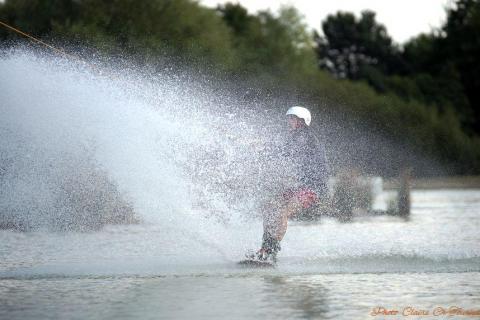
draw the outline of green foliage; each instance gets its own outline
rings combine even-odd
[[[448,16],[447,21],[443,28],[427,35],[422,34],[406,43],[403,51],[394,45],[385,28],[376,22],[374,13],[365,11],[358,20],[352,13],[339,13],[329,16],[322,24],[325,37],[316,37],[319,58],[323,67],[337,77],[364,81],[380,93],[394,93],[408,102],[414,100],[433,106],[441,113],[454,108],[463,128],[470,133],[480,134],[480,81],[478,76],[480,72],[478,60],[480,53],[480,0],[457,0],[447,12]]]
[[[20,0],[14,1],[10,0],[0,4],[0,18],[5,22],[10,23],[18,28],[35,36],[43,36],[49,34],[53,29],[55,25],[62,25],[69,24],[71,20],[77,19],[79,7],[78,1],[62,0]],[[14,38],[18,36],[5,30],[0,30],[0,38]]]
[[[471,132],[480,133],[480,81],[478,77],[480,70],[478,59],[480,55],[480,0],[457,0],[447,11],[447,21],[442,29],[428,35],[423,34],[406,43],[403,55],[410,65],[409,77],[413,77],[417,83],[422,94],[421,101],[439,106],[441,110],[446,106],[450,106],[456,110],[465,128]],[[418,74],[423,76],[418,82]],[[425,83],[427,76],[429,84]]]
[[[160,56],[168,55],[185,61],[212,64],[219,68],[231,69],[236,61],[230,39],[230,31],[219,16],[212,10],[202,7],[198,3],[187,0],[155,0],[151,1],[117,0],[113,1],[103,0],[59,0],[13,1],[9,0],[0,8],[0,16],[9,22],[35,35],[74,39],[78,42],[85,43],[110,53],[114,51],[132,55],[152,63]]]
[[[477,133],[480,133],[480,65],[477,58],[480,57],[480,0],[458,0],[447,12],[448,16],[447,21],[443,29],[445,36],[441,41],[441,52],[445,58],[449,60],[458,71],[460,75],[460,79],[474,113],[474,128]]]
[[[316,38],[318,55],[323,67],[333,73],[336,77],[354,79],[359,79],[364,78],[363,71],[365,67],[375,68],[385,74],[388,74],[404,68],[398,49],[394,46],[391,38],[387,33],[386,28],[382,25],[377,23],[375,19],[375,13],[370,11],[363,11],[359,20],[353,14],[339,12],[335,15],[329,15],[322,25],[324,37],[317,35]]]
[[[305,72],[316,69],[316,63],[311,38],[301,17],[294,7],[282,7],[277,16],[268,11],[263,11],[255,15],[249,15],[247,11],[238,4],[228,3],[217,8],[225,22],[231,29],[234,35],[234,44],[241,62],[240,70],[249,73],[266,73],[281,76],[290,76],[294,73]]]

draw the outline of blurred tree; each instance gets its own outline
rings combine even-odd
[[[362,79],[371,80],[372,84],[376,84],[377,89],[383,89],[382,83],[374,82],[378,72],[385,74],[390,74],[405,71],[405,63],[401,57],[399,49],[394,45],[384,26],[376,22],[375,17],[375,13],[371,11],[363,11],[359,20],[351,13],[345,13],[339,12],[335,15],[329,15],[326,20],[322,23],[323,37],[317,34],[315,36],[315,40],[317,44],[317,51],[321,67],[328,70],[339,78],[347,78],[355,80]]]
[[[217,8],[226,23],[235,35],[234,42],[243,66],[243,71],[266,73],[270,73],[281,76],[314,71],[316,67],[312,38],[302,17],[295,8],[286,6],[282,7],[276,16],[269,11],[262,11],[255,15],[249,15],[246,9],[238,4],[228,3]]]
[[[446,61],[452,61],[454,65],[459,72],[460,79],[462,83],[469,101],[474,113],[474,128],[477,133],[480,133],[480,68],[479,60],[480,54],[480,0],[458,0],[447,12],[447,21],[442,30],[445,34],[441,44],[445,46],[444,53],[444,57]]]
[[[328,16],[321,26],[325,36],[315,35],[320,67],[329,71],[338,78],[345,78],[365,81],[380,93],[393,92],[407,101],[416,100],[429,105],[434,105],[441,112],[451,108],[457,111],[464,128],[479,127],[480,119],[473,119],[471,106],[479,103],[472,100],[480,88],[468,90],[467,82],[471,88],[479,84],[473,75],[479,72],[475,57],[479,56],[474,44],[479,42],[480,37],[474,27],[475,9],[478,0],[459,0],[459,4],[448,11],[448,21],[443,29],[428,35],[422,34],[406,43],[402,51],[393,43],[384,26],[377,23],[373,12],[364,11],[359,20],[351,13],[340,13]],[[469,10],[473,12],[469,20],[465,18]]]
[[[440,106],[450,105],[459,113],[462,123],[476,133],[480,133],[480,81],[478,77],[480,70],[478,59],[480,55],[480,0],[457,0],[447,11],[447,21],[441,29],[428,35],[423,34],[405,43],[403,56],[410,66],[409,74],[415,78],[423,97],[420,101],[432,102]],[[430,83],[423,81],[428,78]]]
[[[66,0],[7,0],[2,4],[0,2],[0,18],[4,21],[11,24],[24,31],[35,36],[43,36],[53,31],[55,25],[68,25],[73,20],[77,20],[79,11],[81,5],[78,1]],[[0,39],[16,39],[18,35],[12,34],[9,30],[0,29]]]
[[[110,53],[117,51],[123,54],[131,54],[150,63],[154,63],[159,56],[170,56],[176,59],[205,64],[213,64],[218,68],[231,69],[236,61],[230,38],[230,31],[214,11],[201,6],[197,2],[186,0],[154,0],[150,1],[118,0],[113,1],[103,0],[49,0],[19,1],[7,0],[0,8],[0,16],[6,21],[38,36],[48,36],[67,39],[90,45]],[[1,37],[13,36],[2,33]]]

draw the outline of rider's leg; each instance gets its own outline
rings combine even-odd
[[[264,216],[264,232],[263,236],[262,247],[258,253],[258,256],[265,259],[271,255],[273,260],[275,261],[277,252],[280,251],[280,242],[283,238],[286,232],[288,224],[288,218],[298,213],[302,208],[301,204],[296,198],[292,198],[275,208],[271,206]]]

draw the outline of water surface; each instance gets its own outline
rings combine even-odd
[[[319,223],[292,223],[287,233],[276,269],[262,270],[240,268],[236,264],[246,250],[258,246],[261,233],[261,221],[248,221],[214,225],[205,232],[191,228],[187,229],[160,220],[145,222],[141,225],[109,227],[99,232],[83,233],[61,233],[43,232],[23,233],[0,231],[0,319],[81,319],[140,318],[149,319],[192,318],[209,319],[213,318],[320,319],[363,319],[396,317],[370,315],[375,307],[401,311],[408,307],[431,313],[421,318],[440,318],[432,314],[435,308],[456,306],[468,310],[480,310],[480,239],[479,226],[480,190],[419,190],[413,192],[412,217],[407,221],[392,217],[359,218],[352,223],[340,223],[327,219]]]

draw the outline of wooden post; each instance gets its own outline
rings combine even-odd
[[[411,170],[410,168],[406,168],[402,170],[400,177],[400,186],[398,194],[398,215],[404,217],[408,217],[410,214],[411,201],[410,198],[410,188]]]

